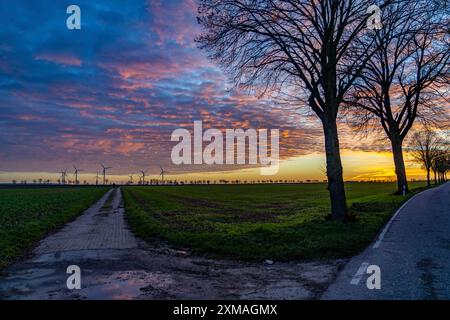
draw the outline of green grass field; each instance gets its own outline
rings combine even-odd
[[[329,221],[329,199],[325,184],[277,185],[232,185],[153,187],[127,187],[123,188],[127,220],[136,234],[142,238],[150,241],[156,238],[164,239],[177,246],[190,248],[196,252],[206,253],[211,256],[247,260],[257,260],[271,259],[284,261],[347,257],[357,253],[373,240],[381,228],[401,204],[412,195],[406,197],[394,195],[396,186],[392,183],[346,183],[348,201],[351,212],[355,217],[355,221],[347,223]],[[411,183],[410,188],[415,192],[424,187],[426,183]]]
[[[0,189],[0,269],[5,267],[27,251],[49,232],[63,225],[77,216],[87,208],[98,200],[108,189],[106,188],[77,188],[22,188]]]

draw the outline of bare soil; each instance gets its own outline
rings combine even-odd
[[[111,190],[97,203],[86,211],[77,219],[40,242],[28,259],[13,265],[6,270],[5,274],[0,280],[0,299],[7,299],[318,299],[335,278],[341,267],[345,264],[346,260],[336,260],[298,263],[294,262],[287,263],[275,262],[248,263],[239,261],[218,260],[192,254],[187,250],[176,250],[164,243],[146,243],[133,236],[124,219],[124,211],[120,190]],[[65,271],[69,265],[78,265],[81,270],[81,290],[67,290],[66,282],[69,275]]]

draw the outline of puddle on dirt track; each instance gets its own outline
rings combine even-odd
[[[156,288],[166,288],[170,285],[174,284],[174,280],[170,275],[159,272],[149,272],[132,270],[134,271],[127,271],[115,272],[103,280],[101,284],[94,284],[85,289],[79,290],[78,294],[81,299],[108,300],[128,300],[135,299],[147,291]]]
[[[175,283],[172,277],[168,274],[160,272],[147,272],[142,270],[120,271],[102,275],[95,273],[81,277],[82,288],[78,290],[69,290],[66,286],[66,276],[63,276],[61,270],[42,268],[30,269],[15,273],[14,276],[8,277],[0,289],[0,299],[73,299],[106,300],[124,300],[139,299],[139,297],[155,290],[163,291]],[[91,273],[91,270],[84,271]]]
[[[185,257],[170,255],[159,250],[149,250],[93,251],[59,253],[57,258],[51,255],[40,256],[28,262],[15,266],[11,273],[0,281],[0,299],[43,299],[118,300],[141,299],[309,299],[315,299],[333,278],[342,262],[314,263],[276,263],[270,266],[261,264],[243,263],[189,256]],[[81,266],[81,290],[67,290],[66,281],[69,276],[66,272],[67,267],[72,264]]]

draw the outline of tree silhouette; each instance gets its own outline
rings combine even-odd
[[[330,194],[332,218],[344,220],[347,216],[347,209],[339,144],[337,122],[338,113],[345,96],[374,49],[371,44],[362,48],[358,43],[361,34],[374,31],[366,28],[368,16],[367,9],[373,4],[373,0],[324,0],[320,1],[304,0],[200,0],[198,20],[205,31],[197,40],[202,48],[208,51],[210,57],[224,68],[232,77],[236,85],[270,94],[274,93],[292,97],[294,102],[309,105],[321,121],[325,138],[325,148],[327,168],[328,188]],[[382,1],[382,7],[393,1]]]
[[[448,83],[450,51],[447,26],[449,5],[448,1],[402,0],[390,5],[383,12],[382,21],[383,25],[382,29],[375,33],[369,33],[362,39],[362,43],[372,44],[374,40],[378,49],[370,58],[363,71],[352,88],[351,97],[347,102],[351,108],[350,115],[354,116],[351,121],[362,129],[376,130],[382,128],[391,143],[398,186],[398,193],[402,193],[404,189],[408,192],[408,187],[403,154],[403,142],[417,118],[426,123],[439,123],[445,115],[444,107],[436,100],[446,94],[441,89],[443,83]]]
[[[438,135],[433,131],[429,129],[414,132],[411,137],[409,147],[409,152],[415,162],[420,163],[427,173],[427,185],[431,187],[430,175],[430,171],[433,170],[434,172],[435,184],[437,183],[436,178],[437,167],[436,165],[441,157],[442,154],[446,154],[446,147],[445,142],[442,137]]]

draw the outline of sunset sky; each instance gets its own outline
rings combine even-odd
[[[180,179],[262,179],[257,168],[243,167],[174,166],[171,161],[170,152],[175,143],[170,141],[171,132],[178,128],[192,129],[194,120],[202,120],[205,127],[221,129],[272,128],[280,130],[280,152],[282,161],[279,173],[274,179],[324,179],[324,157],[321,125],[305,106],[287,109],[268,98],[259,98],[233,88],[226,75],[206,57],[205,52],[199,50],[194,40],[200,30],[197,24],[195,0],[75,1],[29,1],[1,0],[0,5],[0,140],[0,182],[9,182],[13,179],[58,179],[58,171],[67,168],[71,174],[75,165],[84,170],[79,179],[91,181],[102,163],[112,167],[110,181],[121,181],[143,169],[149,170],[150,178],[156,178],[161,165],[169,172],[168,176]],[[394,178],[393,163],[389,146],[378,139],[358,135],[342,122],[340,128],[344,176],[346,180],[389,179]],[[80,5],[82,14],[82,30],[68,30],[66,26],[66,7],[71,4]],[[423,172],[417,165],[407,162],[409,178],[423,178]]]

